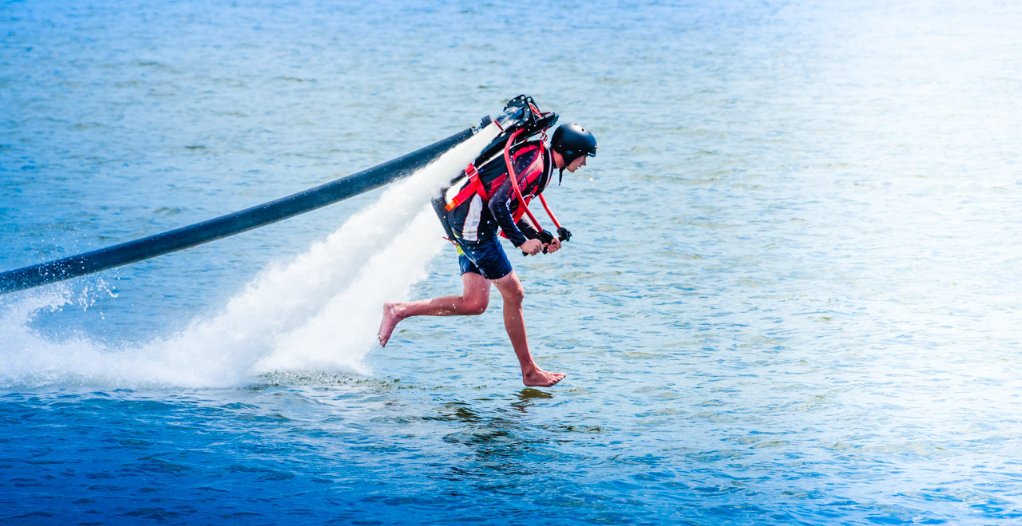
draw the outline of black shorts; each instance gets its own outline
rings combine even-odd
[[[456,244],[458,248],[459,262],[462,274],[471,272],[478,274],[489,280],[499,279],[511,273],[512,267],[496,235],[489,235],[473,243],[459,239],[450,226],[443,196],[437,196],[432,201],[432,205],[440,220],[450,240],[457,239]]]
[[[462,274],[470,272],[479,274],[489,280],[499,279],[511,273],[513,269],[503,249],[499,240],[495,235],[476,243],[462,242],[458,244],[459,263]]]

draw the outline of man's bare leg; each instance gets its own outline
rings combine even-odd
[[[503,312],[505,327],[521,367],[523,378],[523,383],[528,386],[551,386],[563,379],[566,375],[562,373],[552,373],[541,370],[534,362],[529,349],[523,314],[523,308],[524,290],[514,271],[506,276],[493,281],[503,298]]]
[[[489,299],[490,282],[478,274],[469,272],[462,275],[464,289],[462,296],[448,296],[410,302],[384,304],[384,312],[378,334],[378,339],[381,346],[385,346],[397,324],[402,320],[409,317],[426,315],[433,316],[468,315],[479,315],[486,311]]]

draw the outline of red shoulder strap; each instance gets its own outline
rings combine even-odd
[[[464,171],[469,177],[469,181],[457,195],[453,198],[451,202],[446,205],[446,209],[449,211],[455,208],[460,204],[468,200],[473,196],[479,194],[484,200],[488,200],[488,195],[485,186],[480,179],[479,174],[473,163],[470,163]]]

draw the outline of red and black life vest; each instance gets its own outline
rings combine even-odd
[[[502,186],[507,179],[509,170],[502,159],[498,158],[486,163],[481,170],[471,164],[466,168],[465,173],[468,179],[460,191],[446,205],[446,209],[449,211],[479,195],[486,203],[493,193]],[[542,141],[534,143],[523,143],[510,155],[515,166],[521,156],[536,153],[530,164],[518,173],[518,180],[520,188],[527,188],[544,175],[544,150]],[[513,214],[513,220],[517,223],[526,212],[526,206],[517,206]],[[525,197],[525,205],[531,201],[531,197]]]

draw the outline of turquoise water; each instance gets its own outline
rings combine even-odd
[[[526,259],[509,252],[526,289],[526,321],[537,362],[570,376],[552,389],[523,389],[496,300],[482,317],[407,320],[384,350],[372,344],[382,300],[445,295],[460,289],[456,260],[429,213],[422,215],[413,186],[375,192],[249,233],[75,281],[0,297],[0,524],[360,524],[429,523],[716,524],[1014,524],[1022,518],[1022,425],[1019,339],[1022,175],[1017,139],[1022,131],[1022,8],[1005,2],[812,2],[578,3],[528,10],[517,3],[357,4],[266,2],[0,2],[0,269],[7,270],[168,230],[287,195],[382,162],[464,129],[522,92],[595,132],[600,155],[547,194],[558,217],[576,236],[555,256]]]

